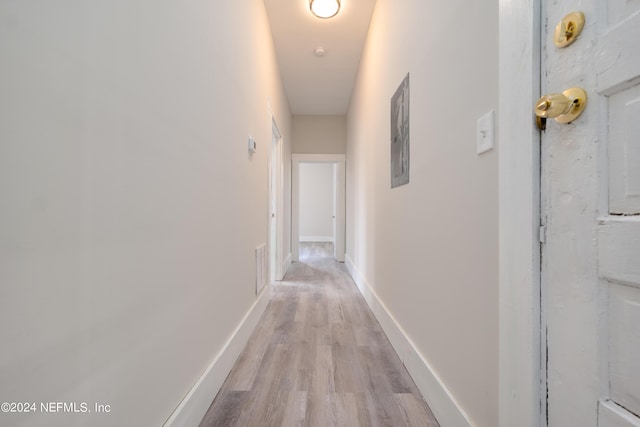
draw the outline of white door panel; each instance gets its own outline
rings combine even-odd
[[[598,229],[598,267],[600,277],[619,283],[640,287],[640,217],[635,216],[626,218],[609,217],[600,221]],[[640,331],[640,323],[637,327]]]
[[[609,204],[609,213],[629,215],[640,213],[640,144],[637,139],[640,134],[640,84],[612,95],[609,99]],[[640,43],[640,34],[637,42]]]
[[[617,404],[636,414],[640,414],[640,357],[637,356],[640,344],[640,288],[611,283],[609,287],[610,291],[609,297],[610,301],[609,332],[610,337],[609,360],[610,398]]]
[[[595,90],[607,96],[620,87],[624,88],[634,85],[640,78],[640,52],[638,52],[638,45],[640,38],[640,0],[628,1],[616,0],[615,3],[625,3],[627,9],[634,8],[620,21],[609,22],[609,26],[606,30],[595,42],[595,52],[594,59],[597,76]]]

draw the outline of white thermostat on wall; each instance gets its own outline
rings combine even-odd
[[[257,148],[257,145],[255,140],[253,137],[249,136],[248,141],[248,149],[250,153],[255,153]]]

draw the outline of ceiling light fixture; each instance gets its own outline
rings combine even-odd
[[[326,19],[335,16],[339,12],[340,8],[340,0],[309,0],[310,5],[310,9],[314,15],[320,18]]]
[[[326,52],[326,50],[322,47],[317,47],[314,51],[315,56],[320,57],[321,57],[325,56]]]

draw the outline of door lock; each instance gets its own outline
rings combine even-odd
[[[587,104],[587,94],[582,88],[571,88],[561,93],[555,93],[542,96],[536,103],[535,108],[535,115],[542,119],[553,118],[559,123],[567,124],[578,118],[585,108]],[[539,123],[544,121],[538,120]]]
[[[568,46],[575,42],[583,29],[585,24],[585,17],[583,13],[578,11],[567,14],[556,27],[554,35],[554,43],[556,47],[561,48]]]

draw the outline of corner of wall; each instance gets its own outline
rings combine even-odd
[[[378,296],[363,274],[354,263],[348,253],[345,257],[345,264],[355,283],[379,322],[392,345],[419,389],[441,426],[474,427],[472,422],[438,375],[421,354],[410,338],[399,324],[385,305]]]
[[[271,298],[272,292],[271,286],[266,286],[227,341],[221,350],[163,425],[163,427],[189,427],[199,425],[233,367],[236,361],[257,325]]]

